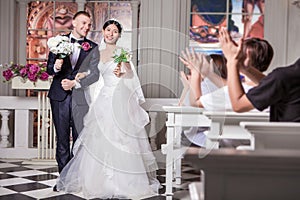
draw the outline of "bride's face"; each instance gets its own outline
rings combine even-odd
[[[119,39],[120,35],[119,31],[116,25],[112,24],[110,24],[110,25],[106,27],[103,31],[104,35],[104,39],[107,44],[116,44],[117,40]]]

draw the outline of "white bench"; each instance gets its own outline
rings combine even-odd
[[[252,134],[254,138],[253,145],[255,149],[300,149],[300,123],[292,122],[240,122],[240,126],[248,131]]]

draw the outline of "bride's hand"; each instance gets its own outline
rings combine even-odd
[[[79,82],[81,78],[82,80],[85,76],[86,78],[86,73],[77,73],[75,77],[75,80]]]
[[[121,69],[121,63],[118,63],[116,68],[115,68],[113,72],[116,76],[120,78],[122,76]]]

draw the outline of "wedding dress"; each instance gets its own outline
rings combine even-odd
[[[74,156],[60,174],[57,183],[58,190],[69,192],[82,192],[85,198],[128,198],[139,199],[143,196],[153,195],[158,193],[159,183],[154,174],[157,169],[157,165],[149,144],[147,135],[144,127],[149,121],[148,115],[139,105],[144,99],[135,70],[133,77],[121,78],[116,77],[113,71],[116,67],[116,63],[112,61],[106,63],[100,62],[98,66],[105,85],[101,84],[101,79],[90,88],[94,88],[92,94],[96,94],[92,99],[89,111],[84,119],[84,127],[75,144],[73,150]]]

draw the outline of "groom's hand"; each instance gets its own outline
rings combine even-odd
[[[61,84],[64,90],[68,91],[69,90],[73,90],[71,89],[75,86],[76,82],[75,80],[63,79],[61,82]]]

